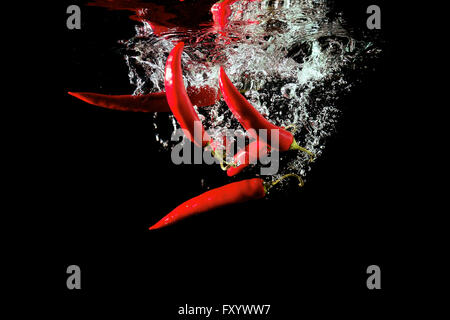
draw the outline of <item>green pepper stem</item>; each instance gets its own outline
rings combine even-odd
[[[283,128],[286,130],[291,131],[291,133],[295,133],[297,129],[296,125],[292,124],[289,125]]]
[[[294,139],[289,149],[290,150],[298,150],[302,151],[306,153],[310,156],[310,162],[313,162],[315,158],[315,154],[307,149],[303,147],[299,146],[295,139]]]
[[[219,161],[220,166],[222,170],[226,171],[231,167],[237,167],[237,164],[233,163],[230,163],[225,160],[224,161],[223,153],[219,154],[213,149],[210,143],[209,141],[205,148],[210,148],[212,156]]]
[[[299,187],[303,187],[304,186],[304,182],[302,178],[299,175],[291,173],[289,174],[287,174],[281,177],[275,181],[271,183],[266,183],[264,186],[266,193],[277,184],[283,180],[289,177],[294,177],[298,179],[299,183]]]

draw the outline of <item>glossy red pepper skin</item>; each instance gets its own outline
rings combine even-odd
[[[165,92],[160,92],[134,96],[132,95],[109,95],[87,92],[67,92],[71,95],[81,100],[93,105],[109,109],[124,111],[141,112],[170,112],[171,110],[167,101]],[[220,97],[220,92],[213,88],[208,86],[198,88],[194,87],[187,88],[187,94],[195,106],[202,107],[212,105],[218,101]]]
[[[279,137],[279,151],[285,151],[289,150],[295,141],[293,135],[288,131],[271,123],[260,114],[245,98],[232,83],[224,71],[223,67],[220,67],[219,83],[222,94],[226,103],[234,115],[241,124],[254,138],[258,139],[254,130],[267,129],[267,143],[271,145],[271,138],[272,134],[277,134],[273,130],[278,131]]]
[[[184,42],[180,42],[173,48],[168,57],[165,70],[165,88],[167,100],[170,108],[173,114],[189,139],[199,146],[204,147],[209,144],[211,139],[204,129],[188,95],[185,88],[182,75],[181,58],[184,46]],[[194,140],[195,132],[199,133],[198,141]]]
[[[230,6],[240,0],[221,0],[213,5],[211,8],[211,12],[213,17],[214,25],[214,27],[218,30],[222,30],[228,25],[229,21],[229,17],[231,16],[232,12]],[[259,23],[259,21],[254,21],[248,20],[247,23]],[[248,2],[254,1],[258,1],[256,0],[251,0]]]
[[[170,111],[164,92],[161,92],[138,96],[126,95],[109,95],[87,92],[67,92],[71,95],[83,101],[93,105],[109,109],[124,111],[145,112],[165,112]]]
[[[216,3],[211,7],[211,12],[213,17],[214,25],[219,29],[223,29],[228,23],[229,16],[231,15],[231,10],[229,6],[239,0],[224,0]]]
[[[152,29],[154,34],[157,36],[161,36],[166,33],[170,30],[170,28],[159,24],[154,22],[148,21]],[[140,19],[140,21],[142,20],[146,21],[144,19]]]
[[[265,142],[260,139],[253,141],[247,145],[244,149],[238,151],[234,157],[233,163],[240,164],[236,167],[230,167],[227,171],[227,175],[231,177],[232,176],[236,175],[246,168],[250,164],[256,163],[257,159],[268,154],[268,151],[270,151],[270,147]]]
[[[158,229],[169,225],[191,216],[235,203],[239,203],[262,198],[266,195],[266,190],[262,179],[258,178],[254,178],[228,184],[208,191],[181,204],[164,217],[158,222],[149,228],[151,230]]]

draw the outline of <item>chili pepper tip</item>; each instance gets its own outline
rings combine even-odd
[[[150,227],[149,226],[149,230],[153,230],[161,228],[165,226],[166,224],[161,221],[160,221],[156,223]]]
[[[81,100],[88,103],[92,104],[92,101],[82,93],[76,92],[68,92],[68,94]]]
[[[263,180],[259,178],[254,178],[231,183],[205,192],[191,199],[186,201],[179,205],[149,229],[152,230],[168,226],[188,217],[232,204],[263,198],[266,194],[264,187]]]

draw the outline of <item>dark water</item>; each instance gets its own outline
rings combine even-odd
[[[265,69],[266,61],[254,67],[267,71],[272,80],[257,84],[263,94],[275,88],[274,104],[271,96],[255,97],[255,104],[266,109],[271,120],[280,124],[300,123],[306,119],[323,119],[323,130],[309,135],[301,129],[296,137],[322,153],[310,168],[302,167],[302,159],[294,155],[285,158],[284,167],[297,166],[307,177],[305,187],[300,190],[289,184],[273,192],[270,198],[222,209],[190,219],[160,232],[148,232],[148,227],[180,203],[206,190],[231,181],[219,168],[205,165],[177,166],[171,163],[170,152],[154,138],[158,134],[164,141],[173,129],[171,120],[149,114],[118,112],[89,106],[67,95],[67,91],[87,91],[116,94],[157,91],[161,76],[152,81],[146,76],[151,72],[135,61],[130,64],[130,57],[150,55],[145,50],[161,49],[161,58],[167,53],[174,37],[191,33],[207,35],[212,23],[206,2],[185,0],[160,3],[165,13],[146,18],[184,28],[162,40],[141,36],[134,10],[112,10],[75,1],[63,5],[79,4],[82,10],[82,29],[67,31],[63,17],[57,29],[39,40],[55,45],[54,60],[45,88],[54,94],[40,108],[42,141],[36,148],[29,188],[34,190],[30,201],[39,213],[42,245],[36,253],[49,273],[45,282],[69,313],[84,315],[88,309],[97,316],[119,314],[132,315],[138,312],[155,319],[177,318],[177,307],[186,303],[219,305],[223,303],[252,304],[272,303],[272,319],[292,318],[303,313],[355,315],[390,305],[405,283],[402,260],[414,241],[406,230],[412,214],[407,196],[398,191],[407,189],[410,173],[402,144],[407,137],[401,128],[405,108],[403,94],[409,90],[404,84],[409,76],[396,53],[399,26],[393,6],[380,1],[383,11],[383,29],[372,33],[365,28],[367,2],[330,1],[326,21],[335,21],[341,14],[345,36],[336,28],[326,29],[332,36],[322,35],[304,41],[325,47],[315,56],[308,46],[299,45],[294,32],[288,39],[284,56],[275,54],[271,70]],[[300,52],[310,61],[309,70],[314,70],[314,58],[334,58],[317,67],[324,67],[324,77],[311,82],[291,74],[292,69],[306,67]],[[377,263],[382,269],[382,292],[370,292],[365,288],[366,267]],[[65,267],[77,263],[83,271],[81,292],[67,291]],[[247,71],[256,83],[259,79],[245,63],[245,52],[231,54],[219,43],[228,61],[241,62],[244,67],[229,72],[238,80],[240,71]],[[292,83],[299,86],[309,97],[283,98],[282,87]],[[356,39],[355,52],[364,53],[356,57],[343,54],[350,39]],[[266,30],[247,43],[237,41],[237,45],[262,50],[256,38],[270,31]],[[280,61],[289,56],[296,64],[284,73]],[[231,119],[216,124],[206,120],[206,126],[238,126]],[[336,119],[320,116],[323,107],[336,111]],[[224,110],[225,106],[220,103],[203,114],[207,120],[210,113]],[[213,38],[206,38],[198,43],[193,40],[187,47],[188,51]],[[253,176],[255,172],[250,170],[237,179]],[[377,51],[363,51],[368,42]],[[166,13],[180,16],[167,22]],[[342,51],[331,51],[336,41]],[[188,16],[183,15],[186,7],[193,8]],[[152,43],[151,48],[139,47],[142,43]],[[187,82],[197,80],[187,72]]]

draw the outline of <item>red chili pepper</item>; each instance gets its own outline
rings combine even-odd
[[[222,66],[220,67],[219,83],[222,94],[228,106],[234,115],[242,125],[254,138],[258,139],[257,130],[263,129],[267,129],[267,139],[266,141],[270,146],[271,142],[271,138],[273,130],[277,130],[274,133],[279,135],[279,151],[296,150],[301,150],[311,155],[311,152],[299,146],[290,132],[273,124],[263,117],[240,93],[227,76]]]
[[[134,96],[132,95],[109,95],[86,92],[67,92],[71,95],[90,104],[101,107],[115,110],[141,112],[170,112],[170,108],[167,101],[165,92],[150,93],[150,94]],[[216,89],[209,86],[205,86],[200,88],[192,87],[187,88],[187,93],[192,102],[199,107],[202,107],[212,105],[218,101],[220,97],[220,93]]]
[[[245,202],[250,200],[263,198],[266,194],[266,188],[262,179],[258,178],[254,178],[228,184],[208,191],[181,204],[173,210],[158,222],[149,228],[151,230],[167,226],[185,218],[197,214],[235,203]]]
[[[213,5],[211,8],[211,12],[213,16],[214,26],[220,30],[221,30],[225,27],[226,27],[229,21],[229,18],[232,12],[230,8],[231,5],[238,1],[239,0],[221,0]],[[247,23],[252,24],[257,24],[260,22],[258,21],[254,21],[248,20]],[[249,0],[252,1],[257,1],[255,0]]]
[[[191,141],[200,146],[204,147],[208,145],[211,139],[204,129],[186,91],[183,80],[181,62],[181,56],[183,51],[184,43],[180,42],[173,48],[168,57],[165,70],[165,87],[167,100],[171,110],[180,125],[185,131],[185,133]],[[195,132],[201,135],[201,141],[195,141]]]
[[[233,163],[240,164],[236,167],[230,167],[227,171],[227,175],[231,177],[239,173],[251,163],[255,163],[258,158],[265,155],[270,151],[270,147],[265,142],[259,139],[248,144],[246,147],[235,154]]]
[[[169,225],[191,216],[232,204],[255,200],[265,197],[270,189],[284,179],[288,177],[295,177],[298,179],[300,188],[304,185],[302,178],[300,176],[291,173],[283,176],[274,182],[270,183],[265,183],[262,179],[258,178],[248,179],[228,184],[221,187],[210,190],[181,204],[155,224],[149,228],[151,230],[158,229]]]
[[[161,25],[157,23],[148,21],[153,31],[153,34],[157,35],[155,36],[160,36],[166,33],[170,30],[169,27]],[[145,22],[145,19],[140,19],[140,21],[144,20]]]
[[[211,8],[211,12],[213,16],[213,20],[216,27],[220,29],[222,29],[227,25],[229,16],[231,15],[230,5],[239,0],[223,0],[214,4]]]

